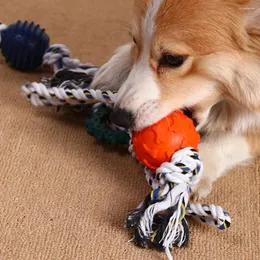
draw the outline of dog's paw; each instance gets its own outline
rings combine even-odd
[[[131,54],[132,44],[128,44],[121,47],[120,47],[108,62],[102,66],[96,74],[90,87],[94,89],[117,91],[119,90],[119,89],[126,80],[132,68],[133,62],[132,56]]]
[[[199,183],[192,187],[193,193],[191,200],[194,202],[196,202],[201,199],[207,197],[210,193],[212,189],[212,183],[211,181],[206,179],[202,179]]]

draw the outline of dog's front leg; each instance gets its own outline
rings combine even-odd
[[[116,52],[108,62],[102,66],[95,76],[93,81],[91,85],[91,88],[95,89],[108,90],[118,91],[127,78],[128,77],[133,65],[133,58],[131,54],[133,44],[128,44],[119,48]]]
[[[237,136],[233,134],[221,133],[205,137],[202,141],[199,148],[199,152],[204,166],[202,177],[200,182],[192,188],[194,192],[194,198],[196,199],[206,197],[211,191],[213,182],[225,174],[229,170],[235,166],[243,163],[253,158],[251,151],[250,143],[246,137],[242,136]]]

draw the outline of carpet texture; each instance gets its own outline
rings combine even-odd
[[[57,112],[53,109],[35,109],[20,94],[20,86],[27,81],[38,81],[41,76],[48,75],[48,72],[20,73],[9,68],[1,56],[0,61],[0,233],[0,260],[113,260],[166,259],[165,255],[154,251],[137,249],[132,243],[128,243],[129,236],[124,227],[127,212],[138,205],[148,191],[141,167],[128,155],[106,149],[96,144],[94,139],[88,136],[82,123],[84,118],[79,114],[68,111]],[[25,0],[10,0],[2,3],[0,10],[1,21],[9,24],[19,19],[34,20],[47,29],[53,43],[65,43],[72,51],[74,56],[84,61],[100,65],[108,59],[115,47],[129,40],[128,30],[124,23],[130,20],[132,1],[120,0],[79,0],[75,1],[65,0]],[[217,182],[212,193],[204,202],[219,204],[232,214],[232,227],[225,233],[191,222],[191,243],[187,249],[174,249],[175,259],[218,260],[247,260],[260,259],[259,246],[259,161],[252,165],[235,169],[232,173]]]

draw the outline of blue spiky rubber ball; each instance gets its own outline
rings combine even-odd
[[[29,23],[28,21],[23,22],[19,21],[18,22],[7,27],[1,34],[1,45],[0,45],[2,53],[5,58],[7,63],[12,67],[16,69],[24,71],[29,70],[35,69],[41,65],[43,60],[43,56],[48,48],[50,39],[48,35],[46,34],[44,29],[41,29],[39,25],[34,24],[34,22]]]

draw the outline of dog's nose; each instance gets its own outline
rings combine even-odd
[[[114,108],[114,109],[110,115],[110,121],[116,125],[126,128],[133,128],[134,124],[134,117],[132,113],[124,109],[118,108]]]

